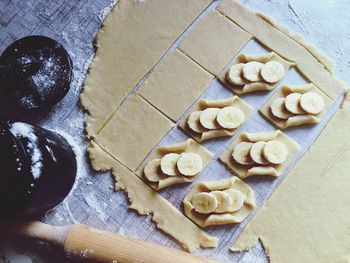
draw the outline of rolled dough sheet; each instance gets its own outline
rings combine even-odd
[[[120,162],[134,172],[138,166],[152,149],[173,126],[172,122],[137,94],[134,94],[116,111],[112,117],[104,127],[98,134],[95,139],[98,145],[100,146]]]
[[[256,14],[276,28],[297,42],[304,47],[320,62],[331,72],[333,72],[335,63],[333,59],[327,56],[318,50],[316,46],[310,43],[307,43],[302,35],[291,31],[289,28],[281,24],[280,24],[273,18],[264,13],[258,12]]]
[[[85,81],[84,89],[81,98],[82,105],[89,113],[86,126],[86,132],[89,137],[95,134],[105,123],[112,113],[120,104],[131,90],[155,65],[174,42],[211,2],[210,0],[198,0],[194,1],[188,0],[153,0],[141,1],[119,0],[117,4],[106,18],[103,25],[96,38],[97,52],[90,66],[88,75]]]
[[[139,178],[121,164],[115,160],[96,144],[92,142],[88,150],[90,159],[91,159],[93,168],[97,171],[106,171],[111,170],[116,180],[116,189],[124,189],[127,193],[131,204],[130,208],[135,210],[142,215],[146,215],[153,214],[152,218],[158,227],[170,235],[182,245],[187,250],[191,252],[200,247],[217,247],[217,238],[208,235],[177,210],[173,205],[159,195],[159,194],[149,187]]]
[[[199,64],[213,74],[218,75],[219,73],[229,61],[233,57],[245,46],[252,37],[250,34],[243,30],[231,21],[215,10],[214,10],[206,16],[188,35],[180,46],[179,48]]]
[[[184,54],[180,50],[176,50],[172,53],[159,65],[155,69],[139,89],[139,94],[171,119],[177,121],[181,116],[205,90],[214,77]]]
[[[349,174],[350,146],[350,101],[344,103],[344,108],[339,110],[311,148],[293,169],[267,202],[248,224],[232,248],[234,250],[246,249],[254,245],[260,239],[269,256],[271,263],[278,262],[321,262],[349,262],[344,259],[350,259],[350,234],[349,229],[350,207],[348,203],[350,199],[350,178]]]
[[[259,16],[237,0],[223,0],[217,8],[217,10],[225,15],[255,37],[267,47],[277,53],[284,58],[297,64],[296,66],[306,78],[312,82],[332,99],[336,99],[341,92],[342,91],[346,90],[346,84],[331,74],[325,67],[327,65],[321,64],[325,60],[320,61],[321,59],[298,42],[292,38],[283,31],[279,30],[279,26],[277,27]]]

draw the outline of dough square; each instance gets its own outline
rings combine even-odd
[[[277,165],[271,165],[276,171],[278,177],[281,173],[289,164],[293,159],[299,150],[299,146],[296,142],[279,130],[274,132],[258,133],[241,133],[229,146],[222,154],[219,158],[220,162],[224,164],[230,171],[234,173],[239,177],[243,179],[249,176],[247,171],[255,165],[251,165],[249,166],[241,165],[234,161],[232,157],[232,153],[235,146],[239,143],[245,141],[249,141],[246,137],[247,134],[264,134],[264,137],[272,137],[276,140],[282,142],[287,148],[289,152],[286,160],[284,163]]]
[[[181,176],[168,177],[165,179],[158,182],[149,182],[144,175],[144,168],[146,164],[155,159],[161,159],[165,155],[169,153],[179,153],[190,152],[198,154],[201,158],[203,163],[203,167],[202,172],[206,168],[212,159],[214,155],[208,150],[192,139],[187,139],[186,141],[172,145],[162,146],[159,147],[149,156],[147,158],[136,172],[139,177],[154,189],[158,191],[163,188],[176,184],[192,182],[200,175],[200,173],[196,175],[191,177]]]
[[[171,119],[177,121],[182,115],[204,91],[213,79],[213,76],[193,61],[179,50],[175,50],[164,62],[157,66],[148,78],[139,89],[138,93],[155,107],[158,109]]]
[[[249,83],[242,86],[235,85],[231,83],[229,83],[226,77],[227,73],[231,67],[236,64],[242,63],[246,63],[251,61],[255,61],[259,62],[264,63],[271,61],[275,61],[280,62],[283,66],[285,70],[285,75],[289,71],[290,67],[294,65],[294,64],[284,59],[274,52],[270,52],[263,54],[240,54],[229,63],[219,74],[218,78],[226,87],[232,91],[237,94],[242,94],[255,91],[261,90],[265,91],[269,91],[276,87],[282,80],[283,78],[279,81],[275,83],[269,83],[262,81]]]
[[[131,170],[134,171],[150,151],[173,126],[174,124],[165,116],[158,111],[151,105],[137,94],[136,94],[130,97],[114,114],[112,117],[104,127],[97,135],[95,140],[99,145],[116,159]]]
[[[250,114],[254,108],[248,104],[243,100],[237,96],[227,98],[223,99],[209,100],[203,99],[198,102],[193,109],[183,120],[179,125],[179,127],[195,140],[199,142],[215,138],[230,136],[234,135],[236,132],[243,124],[235,129],[229,130],[225,129],[219,130],[209,130],[201,134],[195,132],[188,127],[187,121],[191,112],[197,111],[201,111],[214,106],[210,106],[216,104],[215,107],[221,108],[229,106],[235,106],[239,108],[244,114],[246,120],[248,119]],[[209,107],[208,105],[209,102]]]
[[[106,17],[101,28],[96,36],[97,48],[96,55],[89,68],[89,73],[86,78],[81,99],[82,104],[89,113],[86,131],[89,137],[95,135],[105,122],[113,113],[114,109],[118,107],[137,83],[154,67],[168,49],[202,12],[210,4],[212,0],[198,0],[194,1],[180,0],[143,1],[141,5],[138,1],[120,0]]]
[[[332,106],[333,100],[331,99],[323,92],[313,84],[299,85],[285,85],[283,86],[271,96],[259,110],[260,114],[264,117],[270,122],[280,129],[284,129],[293,126],[298,126],[310,123],[316,123],[320,122],[327,112],[328,109]],[[310,91],[315,93],[319,95],[324,99],[325,105],[324,109],[319,114],[315,115],[309,115],[315,117],[307,121],[302,122],[298,125],[291,125],[285,120],[277,118],[271,114],[270,106],[273,101],[278,98],[285,98],[289,94],[293,92],[301,93],[305,93],[305,91]]]
[[[231,58],[235,56],[248,42],[253,37],[234,23],[215,10],[207,15],[188,35],[178,49],[182,50],[182,51],[214,75],[218,75]]]

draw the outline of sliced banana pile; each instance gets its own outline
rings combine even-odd
[[[286,160],[289,152],[287,147],[281,142],[277,140],[266,141],[250,142],[241,142],[236,145],[233,150],[232,156],[234,161],[241,165],[250,166],[259,166],[278,165],[284,163]]]
[[[206,214],[215,213],[219,214],[233,212],[237,211],[241,209],[247,197],[239,191],[232,189],[226,189],[228,190],[206,192],[202,192],[195,194],[192,198],[192,204],[195,211],[202,214]]]
[[[233,106],[221,108],[208,108],[202,111],[195,111],[191,113],[187,121],[188,127],[193,131],[197,133],[202,133],[209,130],[220,130],[225,129],[230,130],[238,128],[244,121],[245,117],[243,112],[237,107]]]
[[[282,120],[286,120],[292,117],[299,115],[317,115],[322,112],[325,106],[324,98],[316,93],[310,91],[303,94],[299,93],[291,93],[284,98],[278,98],[272,101],[270,108],[272,115],[277,118]]]
[[[273,84],[278,82],[284,77],[285,73],[285,69],[281,63],[277,61],[270,61],[263,63],[255,61],[253,61],[246,63],[239,63],[232,66],[227,73],[226,78],[231,84],[239,86],[243,86],[248,83],[261,82],[265,82],[269,84]]]
[[[190,177],[194,176],[198,174],[202,171],[203,167],[203,163],[200,155],[193,153],[189,152],[185,152],[180,154],[176,153],[169,153],[165,155],[160,159],[155,159],[151,161],[145,166],[144,170],[144,174],[147,179],[151,182],[158,182],[166,178],[171,177],[181,176]]]

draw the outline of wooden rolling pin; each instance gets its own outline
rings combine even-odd
[[[7,225],[1,227],[1,232],[5,232],[13,235],[25,237],[36,240],[52,243],[63,248],[68,256],[74,255],[92,262],[110,263],[114,262],[121,263],[210,263],[217,262],[201,257],[200,257],[181,251],[164,247],[143,241],[122,236],[114,233],[97,230],[83,225],[59,226],[53,226],[38,222],[32,222],[30,223],[23,223]]]

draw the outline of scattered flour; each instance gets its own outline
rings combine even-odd
[[[87,205],[96,212],[98,217],[103,221],[101,222],[106,222],[107,216],[103,208],[102,206],[101,208],[101,201],[96,198],[93,194],[85,194],[84,197],[84,199]],[[103,203],[106,208],[107,204],[105,203]]]
[[[28,140],[27,149],[28,147],[27,152],[31,157],[31,172],[33,176],[34,179],[39,179],[41,175],[42,171],[42,155],[37,143],[38,140],[36,135],[34,133],[30,125],[20,122],[16,122],[14,123],[13,123],[10,129],[11,133],[17,138],[24,138]]]
[[[101,22],[103,22],[106,16],[112,9],[114,7],[118,0],[112,0],[112,2],[105,8],[99,13],[98,17]]]
[[[61,136],[65,139],[72,148],[73,152],[75,153],[77,166],[77,172],[75,182],[70,192],[66,198],[64,199],[67,200],[68,200],[70,195],[75,191],[78,186],[79,182],[83,175],[83,166],[82,168],[83,160],[83,151],[82,147],[78,144],[72,136],[63,131],[59,130],[50,130],[53,132],[60,135]]]

